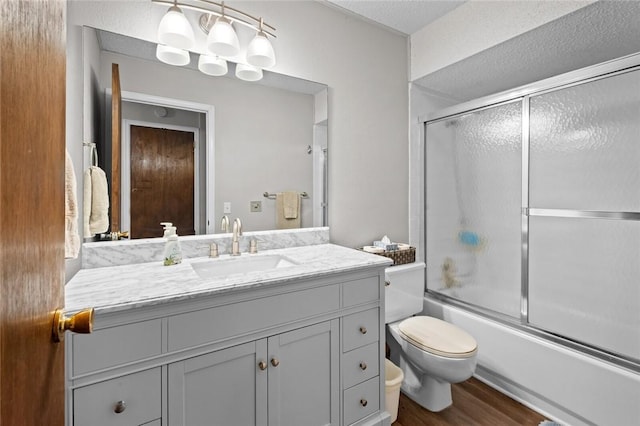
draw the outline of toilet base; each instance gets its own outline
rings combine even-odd
[[[468,358],[447,358],[424,351],[409,343],[399,335],[397,328],[399,323],[388,324],[386,331],[386,341],[390,348],[391,361],[401,368],[405,376],[401,389],[410,398],[423,407],[433,412],[439,412],[452,405],[451,383],[457,383],[466,380],[472,376],[476,365],[476,359],[475,354]]]
[[[446,382],[442,382],[434,378],[427,376],[422,376],[422,386],[418,387],[413,387],[403,384],[401,388],[401,391],[418,404],[430,411],[435,412],[439,412],[452,405],[451,384]]]

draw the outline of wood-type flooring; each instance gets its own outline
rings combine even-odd
[[[545,417],[483,383],[474,377],[464,382],[452,385],[452,393],[453,405],[437,413],[430,412],[414,402],[403,394],[400,395],[399,407],[397,421],[391,426],[513,426],[537,426]]]

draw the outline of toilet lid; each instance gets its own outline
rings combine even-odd
[[[446,322],[433,317],[423,316],[416,316],[407,319],[401,322],[398,327],[401,336],[410,343],[426,351],[434,354],[451,358],[466,358],[474,355],[477,348],[477,343],[475,339],[466,332],[452,324]]]

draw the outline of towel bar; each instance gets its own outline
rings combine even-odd
[[[275,199],[277,194],[274,193],[264,192],[263,195],[265,198],[274,199]],[[307,192],[301,192],[299,194],[301,198],[308,198],[308,196]]]
[[[96,143],[92,142],[83,142],[83,146],[87,147],[91,147],[90,148],[91,166],[98,167],[99,163],[98,158],[97,148],[96,147]]]

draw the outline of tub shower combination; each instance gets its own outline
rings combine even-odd
[[[520,89],[452,107],[425,118],[425,255],[427,266],[425,309],[460,325],[478,339],[479,373],[521,400],[526,400],[573,424],[604,424],[616,418],[623,424],[634,418],[639,421],[640,365],[640,56],[634,55],[535,83]],[[539,362],[528,358],[545,352],[554,355]]]

